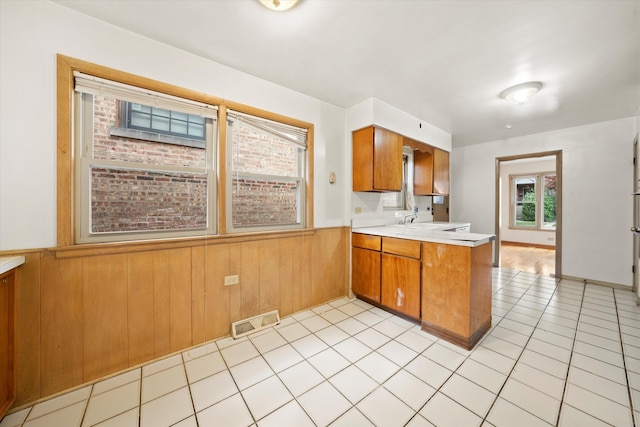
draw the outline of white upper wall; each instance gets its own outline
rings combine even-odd
[[[374,124],[402,135],[418,141],[423,142],[446,151],[450,152],[452,145],[452,135],[422,120],[376,98],[370,98],[346,110],[346,129],[348,138],[347,141],[351,141],[351,132],[358,129]]]
[[[633,237],[629,230],[632,224],[633,199],[631,195],[633,188],[633,140],[639,128],[634,117],[584,126],[467,146],[453,149],[451,158],[453,177],[450,201],[453,221],[469,221],[477,233],[494,233],[495,209],[495,158],[499,157],[557,150],[563,151],[562,250],[562,275],[615,283],[628,286],[632,285],[632,249]]]
[[[314,224],[317,228],[349,225],[346,205],[350,188],[345,181],[350,178],[350,163],[346,158],[344,144],[345,125],[343,109],[230,68],[121,29],[70,10],[52,2],[36,0],[28,1],[1,0],[0,8],[0,251],[56,246],[56,53],[61,54],[227,99],[312,123],[315,131],[314,148]],[[337,184],[328,184],[329,172],[336,172]]]

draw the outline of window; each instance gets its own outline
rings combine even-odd
[[[75,170],[77,191],[76,234],[78,242],[112,241],[162,237],[210,234],[215,232],[215,192],[214,147],[217,108],[155,94],[85,75],[76,74],[76,121],[77,149]],[[197,146],[173,144],[158,140],[155,128],[166,127],[169,131],[183,129],[188,134],[192,123],[201,125],[204,142]],[[119,110],[123,105],[131,107],[133,113],[143,114],[150,125],[145,135],[139,133],[134,137],[113,131],[119,128]],[[157,124],[162,122],[161,117],[166,119],[163,125]]]
[[[511,204],[512,208],[511,219],[511,227],[516,228],[550,230],[555,230],[556,224],[556,173],[545,173],[542,174],[511,176]]]
[[[232,219],[226,223],[230,231],[243,231],[277,229],[300,228],[305,227],[306,173],[306,129],[295,127],[250,115],[229,111],[227,115],[227,152],[229,168],[227,182],[230,188],[227,189],[227,218]]]
[[[403,154],[402,175],[402,184],[400,192],[386,192],[382,194],[382,198],[383,210],[407,210],[411,209],[409,201],[407,199],[412,193],[411,189],[413,188],[413,157],[412,150],[405,147],[405,153]]]
[[[112,135],[141,139],[151,139],[160,142],[204,148],[205,144],[205,117],[133,102],[121,101],[120,106],[120,127],[114,127],[111,131]],[[165,135],[174,137],[166,139]]]
[[[278,231],[313,227],[312,173],[313,169],[313,124],[234,103],[234,111],[229,111],[229,102],[214,96],[133,75],[58,54],[57,105],[58,118],[57,139],[57,244],[64,247],[82,243],[121,242],[151,243],[151,239],[221,236],[234,232]],[[253,138],[240,142],[242,132]],[[239,156],[232,162],[233,147]]]

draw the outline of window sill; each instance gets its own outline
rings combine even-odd
[[[551,232],[555,233],[557,229],[545,229],[539,228],[523,227],[509,226],[508,228],[509,230],[526,231],[534,231],[547,232]]]
[[[212,245],[284,238],[288,237],[307,236],[316,234],[316,229],[296,229],[298,230],[273,231],[246,233],[238,233],[231,235],[221,235],[197,237],[152,240],[106,243],[82,244],[49,248],[48,252],[53,254],[58,259],[129,253],[190,247]]]
[[[110,135],[147,141],[191,147],[205,149],[205,140],[200,140],[192,139],[146,131],[124,128],[114,127],[110,129]]]

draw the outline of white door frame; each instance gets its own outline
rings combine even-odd
[[[640,306],[640,258],[640,242],[637,234],[633,232],[633,267],[632,290],[636,295],[636,304]],[[633,145],[633,161],[634,165],[633,172],[633,189],[634,193],[640,191],[640,186],[638,181],[639,177],[640,160],[638,154],[639,135],[636,135]],[[635,195],[633,198],[633,227],[640,227],[639,199],[640,195]]]

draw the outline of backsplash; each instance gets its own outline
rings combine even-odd
[[[413,213],[408,210],[400,210],[396,211],[390,210],[384,210],[382,206],[382,193],[368,192],[352,192],[351,217],[352,227],[356,228],[361,227],[392,224],[397,224],[407,215]],[[432,198],[429,196],[414,196],[414,200],[415,204],[418,208],[418,222],[433,221],[432,208]]]

